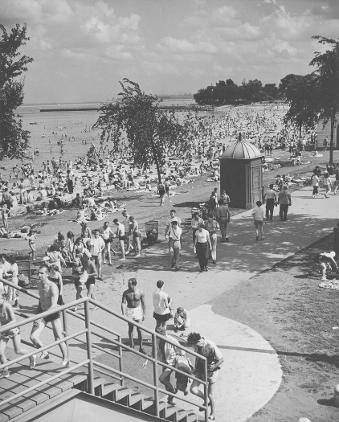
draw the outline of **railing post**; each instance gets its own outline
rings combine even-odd
[[[208,374],[207,363],[207,359],[205,359],[204,364],[205,381],[204,388],[204,404],[206,408],[204,414],[205,412],[205,422],[208,422],[208,399],[209,401],[208,394]]]
[[[121,373],[123,369],[122,358],[122,352],[121,341],[121,337],[119,334],[118,338],[119,344],[119,370]],[[120,384],[122,387],[123,383],[123,378],[124,377],[120,376]]]
[[[87,351],[87,358],[89,359],[88,368],[88,392],[93,395],[94,395],[94,381],[93,383],[94,375],[93,364],[92,355],[91,334],[90,313],[89,305],[89,301],[87,300],[84,302],[85,318],[86,337]]]
[[[28,276],[29,284],[31,284],[31,261],[29,258],[28,263]]]
[[[153,380],[155,388],[154,393],[155,414],[158,418],[159,416],[159,401],[158,380],[158,368],[157,347],[157,337],[156,332],[152,333],[152,355],[155,361],[153,363]]]
[[[62,311],[63,325],[63,334],[66,338],[68,336],[67,319],[67,314],[66,316],[67,311],[65,310]],[[67,359],[70,360],[69,346],[68,341],[68,340],[65,341],[67,352]]]

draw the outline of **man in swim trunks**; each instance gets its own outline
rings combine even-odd
[[[194,347],[196,353],[198,353],[207,359],[207,373],[208,389],[209,405],[211,408],[211,412],[208,419],[211,420],[215,420],[215,400],[214,396],[215,392],[215,385],[218,373],[223,362],[223,356],[219,348],[211,341],[203,337],[199,333],[193,332],[187,336],[187,343]],[[204,362],[198,358],[195,361],[195,369],[194,373],[196,377],[202,380],[205,380]],[[193,379],[191,386],[191,393],[203,399],[204,399],[204,395],[200,387],[201,383]],[[200,410],[204,410],[201,407]]]
[[[145,319],[146,306],[145,303],[144,293],[137,288],[137,280],[134,278],[130,278],[128,281],[128,289],[123,292],[121,306],[121,310],[123,315],[135,322],[140,323]],[[134,340],[133,336],[134,324],[132,323],[128,323],[128,331],[130,346],[132,348],[134,348]],[[142,347],[142,334],[141,329],[137,326],[137,330],[139,341],[139,352],[146,353]]]
[[[5,352],[9,340],[12,339],[15,353],[23,355],[28,352],[22,348],[21,344],[21,340],[20,331],[18,327],[1,332],[0,337],[0,363],[4,364],[8,362]],[[4,327],[9,324],[14,323],[16,320],[15,314],[11,305],[7,302],[0,295],[0,327]],[[6,377],[10,376],[8,366],[2,370],[2,376]]]
[[[39,303],[38,312],[39,313],[56,308],[59,295],[59,291],[56,284],[49,280],[49,271],[48,266],[44,265],[39,268],[38,274],[39,278],[39,283],[38,287],[40,299]],[[51,323],[55,340],[60,340],[63,336],[63,330],[59,311],[55,313],[34,321],[30,337],[33,344],[38,349],[43,347],[43,344],[40,339],[40,336],[43,330],[49,322]],[[63,342],[59,344],[63,359],[62,366],[68,366],[69,362],[67,355],[67,349],[65,343]],[[40,357],[44,359],[49,359],[49,352],[46,350],[40,353]],[[31,365],[33,368],[36,364],[36,355],[33,355],[31,359]]]

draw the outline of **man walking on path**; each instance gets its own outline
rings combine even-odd
[[[101,236],[100,235],[99,230],[95,229],[93,233],[94,233],[94,238],[91,239],[91,255],[94,261],[96,268],[98,276],[98,280],[102,280],[102,268],[103,252],[105,249],[105,242]]]
[[[227,237],[227,226],[230,221],[230,214],[228,206],[224,200],[220,199],[219,202],[219,206],[216,210],[216,219],[219,224],[222,238],[220,242],[226,242],[230,240]]]
[[[180,253],[181,245],[181,241],[182,229],[178,226],[178,222],[176,218],[173,218],[170,224],[170,228],[169,228],[167,236],[169,240],[169,251],[171,255],[172,253],[171,263],[171,267],[178,271],[178,265]]]
[[[291,202],[291,195],[288,190],[288,186],[284,186],[282,190],[282,191],[279,192],[278,199],[278,204],[280,205],[280,209],[279,213],[281,222],[282,221],[287,221],[288,207],[292,205]]]
[[[116,217],[113,221],[114,224],[116,228],[116,237],[118,237],[121,250],[122,256],[120,260],[125,261],[125,245],[126,235],[125,228],[124,224],[120,223]]]
[[[121,306],[122,315],[140,324],[145,319],[146,307],[144,293],[138,289],[137,284],[137,280],[134,278],[130,278],[128,281],[128,289],[123,292]],[[130,347],[134,349],[134,337],[133,339],[134,323],[128,323],[128,332]],[[137,330],[139,342],[139,351],[144,354],[145,352],[142,346],[142,334],[141,329],[137,326]]]
[[[200,267],[200,272],[204,271],[208,271],[208,262],[209,250],[212,250],[210,236],[208,231],[206,230],[202,224],[201,225],[200,223],[199,228],[196,232],[195,243],[196,251]]]
[[[39,277],[39,283],[38,287],[40,299],[38,309],[39,313],[54,309],[56,310],[56,312],[41,319],[34,321],[30,337],[33,344],[38,349],[43,347],[43,344],[40,339],[40,336],[43,330],[50,321],[51,323],[55,340],[60,340],[63,336],[62,332],[63,332],[60,314],[57,310],[57,303],[59,295],[59,291],[56,284],[49,280],[49,270],[47,266],[43,265],[39,269],[38,273]],[[67,349],[65,343],[62,342],[58,344],[62,354],[63,361],[62,362],[62,366],[66,366],[70,363],[67,357]],[[49,355],[48,351],[42,351],[40,357],[44,359],[48,359]],[[36,364],[36,355],[31,356],[31,365],[33,368]]]
[[[268,220],[272,221],[273,219],[273,215],[274,207],[277,201],[276,194],[276,193],[273,188],[274,184],[270,184],[264,196],[264,199],[266,203],[266,220]]]
[[[207,372],[208,390],[209,404],[211,407],[211,412],[208,420],[215,420],[215,401],[214,397],[215,385],[218,373],[219,370],[223,362],[223,356],[219,348],[211,341],[202,337],[199,333],[193,332],[188,335],[187,340],[188,344],[194,346],[195,352],[203,356],[207,359]],[[198,358],[197,357],[195,364],[195,371],[194,375],[201,380],[205,380],[204,361]],[[204,399],[204,392],[200,389],[201,383],[193,379],[191,387],[191,393],[203,399]]]

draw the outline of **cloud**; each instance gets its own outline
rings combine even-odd
[[[177,39],[169,36],[162,39],[158,45],[159,48],[162,49],[164,48],[172,52],[177,53],[202,53],[213,54],[217,52],[217,48],[213,43],[201,41],[196,42],[192,42],[186,39]]]
[[[131,13],[125,16],[119,16],[113,7],[101,0],[88,3],[82,0],[0,0],[0,14],[7,25],[15,23],[27,23],[29,34],[31,38],[31,48],[54,48],[56,52],[63,50],[77,52],[78,48],[86,49],[101,48],[104,55],[108,50],[108,55],[113,54],[106,47],[117,43],[116,49],[121,49],[121,45],[125,45],[127,50],[131,45],[140,43],[142,39],[138,36],[140,16],[135,13]],[[127,53],[120,56],[127,57]]]

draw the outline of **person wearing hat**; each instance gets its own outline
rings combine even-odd
[[[177,218],[173,218],[171,221],[169,231],[168,229],[167,235],[169,242],[169,251],[171,256],[172,254],[171,263],[171,267],[178,271],[178,263],[180,254],[182,229],[178,226],[178,222]]]
[[[211,341],[203,337],[199,333],[193,332],[187,336],[187,343],[193,346],[196,353],[200,354],[207,359],[207,372],[208,390],[209,404],[211,407],[211,412],[209,416],[209,420],[215,420],[215,401],[214,397],[215,385],[218,373],[223,362],[223,356],[219,348]],[[197,358],[195,362],[195,367],[194,376],[202,380],[205,380],[204,360]],[[204,392],[200,389],[201,385],[197,380],[193,380],[190,390],[192,394],[196,395],[204,400]],[[200,410],[204,410],[201,407]]]

